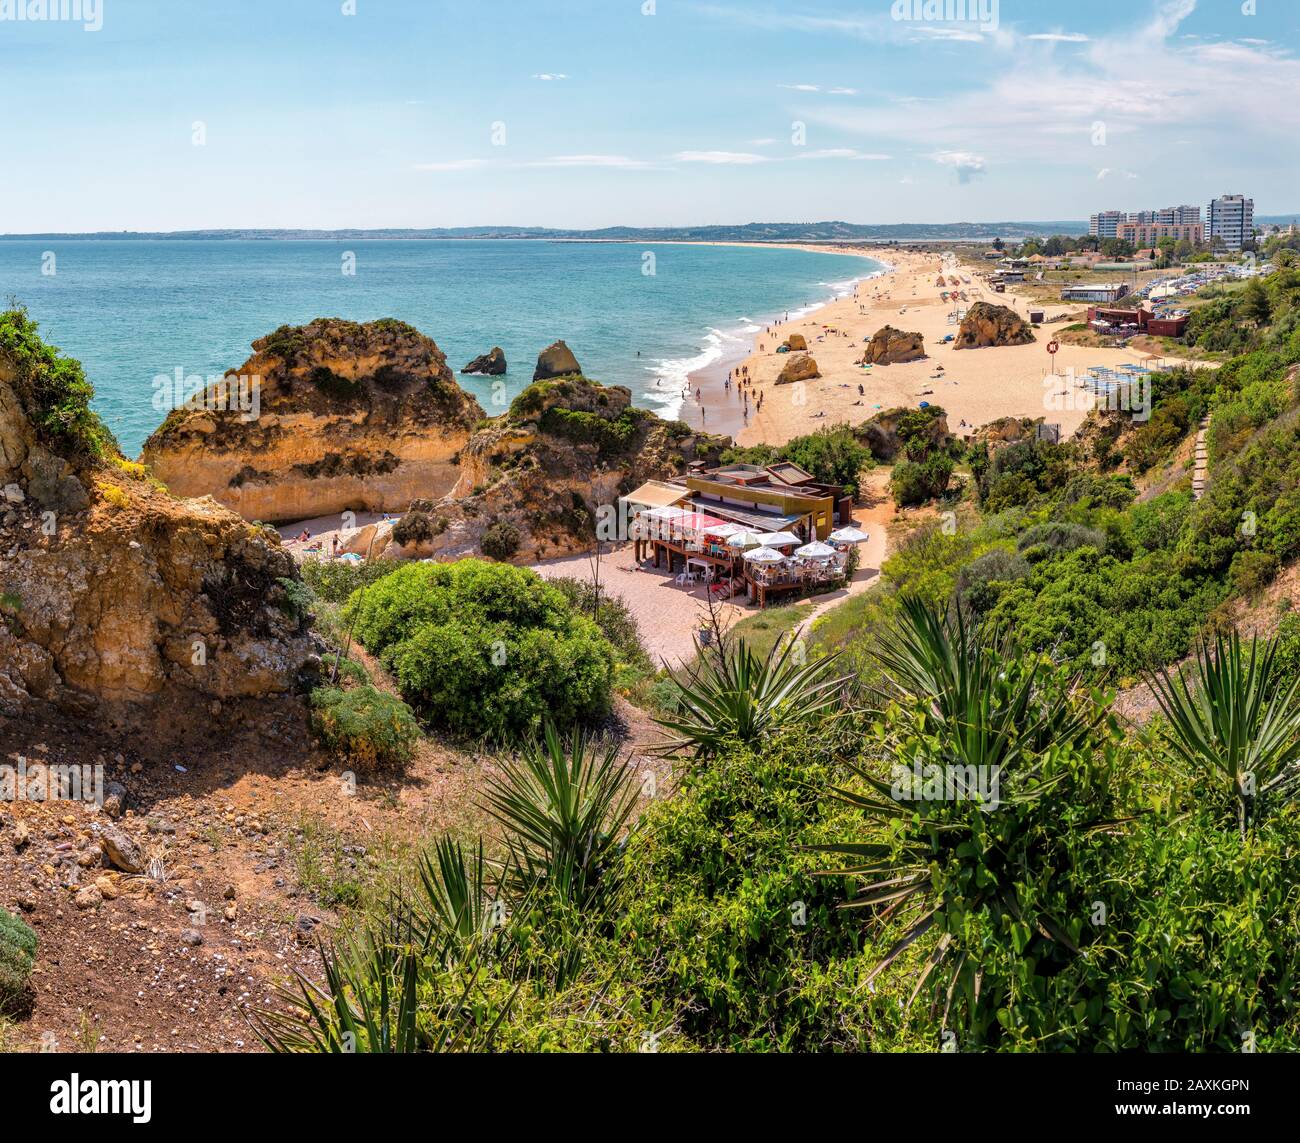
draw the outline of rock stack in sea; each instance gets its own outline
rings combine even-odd
[[[582,370],[574,354],[563,340],[558,340],[540,353],[533,377],[534,382],[581,374]]]
[[[508,370],[507,363],[504,352],[500,347],[494,347],[489,353],[475,358],[460,370],[462,375],[474,375],[501,376],[506,374]]]
[[[175,495],[211,496],[247,519],[276,523],[304,520],[349,510],[402,511],[414,498],[443,496],[459,478],[455,459],[485,414],[474,397],[458,386],[437,344],[411,326],[391,319],[362,324],[334,319],[319,319],[303,327],[284,327],[253,343],[254,355],[230,375],[256,394],[253,409],[223,409],[215,392],[172,413],[146,443],[142,459]]]

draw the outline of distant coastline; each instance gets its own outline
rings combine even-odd
[[[534,227],[406,228],[347,228],[334,230],[237,228],[159,232],[118,231],[11,234],[0,234],[0,241],[181,241],[206,240],[248,241],[523,240],[596,242],[740,242],[766,245],[925,241],[991,241],[998,236],[1006,240],[1049,234],[1083,235],[1089,230],[1087,220],[1059,220],[1055,221],[1007,221],[863,225],[839,222],[708,225],[692,227],[612,227],[592,230]]]

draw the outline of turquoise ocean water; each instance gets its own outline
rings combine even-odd
[[[411,323],[438,343],[454,372],[496,344],[504,348],[510,367],[506,386],[511,397],[529,383],[538,351],[558,337],[566,340],[590,377],[631,388],[636,404],[675,417],[687,376],[747,351],[761,322],[828,302],[883,267],[867,259],[786,249],[524,241],[143,241],[126,240],[0,241],[0,301],[14,297],[27,306],[46,339],[83,362],[96,389],[96,406],[132,457],[164,415],[155,409],[153,379],[160,374],[221,374],[248,359],[251,341],[280,326],[327,316],[363,321],[391,316]],[[487,379],[459,378],[491,414],[498,412]],[[355,255],[355,275],[342,273],[347,254]]]

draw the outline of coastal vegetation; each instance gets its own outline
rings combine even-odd
[[[30,927],[18,917],[0,907],[0,1018],[20,1014],[28,1001],[29,980],[38,947],[37,937]]]
[[[373,771],[382,767],[397,767],[409,761],[420,735],[419,727],[406,704],[395,696],[385,693],[366,683],[350,687],[321,687],[312,692],[313,729],[323,746],[363,772]],[[356,675],[349,672],[350,678],[355,681]]]
[[[325,985],[299,981],[262,1037],[276,1051],[637,1050],[1283,1051],[1300,1049],[1300,1017],[1291,998],[1300,972],[1300,779],[1300,617],[1263,614],[1264,636],[1239,635],[1233,622],[1300,552],[1296,354],[1273,341],[1217,371],[1168,374],[1147,423],[1097,418],[1077,441],[1056,444],[1033,435],[961,448],[920,422],[905,429],[898,464],[966,463],[972,475],[945,518],[917,521],[884,565],[881,585],[821,615],[807,640],[786,638],[802,610],[712,632],[689,669],[657,676],[667,694],[654,704],[675,762],[670,794],[588,735],[535,706],[482,802],[494,826],[479,840],[437,840],[391,918],[324,948]],[[373,650],[420,615],[443,568],[421,565],[382,579],[352,604]],[[645,664],[634,622],[589,584],[528,585],[530,600],[558,599],[621,661]],[[1207,493],[1198,501],[1172,459],[1206,413],[1213,443]],[[1138,698],[1150,714],[1136,723],[1125,714]]]
[[[438,842],[390,919],[326,950],[325,988],[301,981],[289,995],[293,1007],[262,1030],[269,1046],[280,1051],[635,1050],[878,1050],[1267,1051],[1300,1047],[1300,1023],[1289,997],[1300,963],[1295,893],[1300,820],[1285,790],[1241,823],[1211,738],[1173,719],[1159,733],[1122,734],[1106,692],[1007,634],[907,597],[875,644],[876,686],[850,685],[834,659],[797,668],[779,651],[757,665],[743,644],[729,641],[707,653],[711,672],[680,683],[682,703],[695,713],[684,733],[677,789],[634,820],[625,810],[639,777],[587,739],[549,733],[525,749],[484,796],[497,829],[481,843]],[[1190,682],[1193,705],[1211,697],[1223,706],[1219,726],[1240,726],[1257,741],[1300,717],[1293,690],[1261,706],[1252,684],[1266,681],[1240,643],[1211,652],[1244,687]],[[1250,752],[1234,772],[1265,778],[1285,758],[1272,750]],[[954,797],[932,782],[935,773],[971,782]]]
[[[792,462],[809,473],[819,482],[842,486],[848,496],[857,497],[862,475],[875,466],[870,450],[850,426],[828,426],[811,434],[794,438],[781,446],[759,445],[731,448],[722,454],[721,461],[725,464],[741,463],[765,466],[781,461]]]
[[[592,620],[577,613],[565,595],[526,569],[465,559],[452,564],[407,564],[360,592],[346,605],[345,620],[355,625],[355,638],[393,673],[408,704],[433,723],[472,738],[510,739],[538,730],[547,717],[566,726],[595,720],[608,710],[615,663],[615,652]]]
[[[94,392],[79,361],[63,355],[39,338],[37,323],[28,316],[27,311],[16,304],[0,313],[0,355],[8,361],[15,372],[19,394],[28,408],[28,415],[44,442],[61,455],[99,460],[118,456],[118,447],[112,433],[89,405]]]

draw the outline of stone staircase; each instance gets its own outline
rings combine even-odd
[[[1210,419],[1208,414],[1202,421],[1195,443],[1193,478],[1193,489],[1194,499],[1199,500],[1204,496],[1207,482],[1208,466],[1208,449],[1206,440]]]

